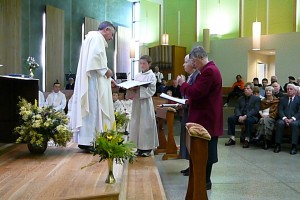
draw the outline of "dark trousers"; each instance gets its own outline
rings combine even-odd
[[[239,117],[234,115],[229,117],[228,118],[228,135],[232,135],[235,136],[235,125],[240,125],[244,124],[245,126],[245,137],[248,137],[250,139],[251,134],[253,126],[253,124],[257,123],[257,119],[256,119],[252,117],[247,117],[244,123],[239,123],[238,120]]]
[[[282,121],[281,119],[276,121],[276,134],[275,141],[277,144],[281,144],[285,126],[286,126],[283,120]],[[289,125],[292,135],[292,144],[298,144],[299,128],[299,120],[293,122]]]

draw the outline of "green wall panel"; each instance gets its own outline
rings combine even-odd
[[[101,21],[106,20],[111,21],[116,25],[121,25],[127,27],[131,27],[132,13],[132,3],[126,0],[22,0],[22,59],[25,59],[29,56],[33,56],[41,65],[41,50],[43,29],[42,22],[42,18],[46,5],[50,5],[64,10],[65,22],[64,56],[64,69],[65,73],[76,73],[81,43],[81,27],[85,16],[93,18]],[[35,77],[41,79],[42,75],[42,70],[38,69],[35,74]]]

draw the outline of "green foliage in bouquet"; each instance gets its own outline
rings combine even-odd
[[[129,117],[128,117],[127,113],[123,112],[119,112],[117,111],[115,112],[114,112],[116,124],[116,129],[121,132],[125,132],[127,125],[129,121]]]
[[[94,156],[98,154],[100,158],[99,163],[103,160],[110,159],[115,159],[116,163],[123,164],[125,160],[127,160],[131,163],[134,161],[135,157],[134,152],[134,148],[136,148],[136,145],[131,141],[124,141],[124,134],[117,131],[115,131],[115,124],[114,124],[112,129],[108,131],[107,127],[104,127],[104,132],[100,133],[96,131],[96,138],[95,138],[92,150]]]
[[[54,143],[60,146],[64,146],[65,148],[67,142],[71,140],[72,136],[72,132],[68,129],[68,120],[67,115],[61,112],[57,112],[51,107],[45,107],[41,108],[37,106],[37,102],[36,100],[34,106],[24,98],[20,98],[18,105],[19,109],[19,114],[21,118],[20,125],[15,128],[15,132],[19,134],[19,137],[16,142],[18,143],[25,142],[30,142],[30,143],[38,146],[42,146],[44,140],[48,140],[53,139]]]

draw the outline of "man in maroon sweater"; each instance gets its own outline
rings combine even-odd
[[[206,170],[206,189],[210,191],[212,183],[210,178],[213,164],[218,161],[217,146],[219,136],[223,135],[223,116],[222,93],[222,78],[220,72],[218,68],[213,61],[209,61],[206,53],[203,47],[199,46],[193,49],[189,55],[190,61],[193,66],[201,72],[197,77],[193,85],[190,85],[184,81],[183,75],[177,77],[177,79],[180,86],[181,93],[189,97],[188,101],[189,105],[189,113],[188,122],[198,123],[208,130],[211,136],[211,140],[208,145],[208,158]]]

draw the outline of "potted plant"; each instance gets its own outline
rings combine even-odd
[[[133,162],[136,156],[134,154],[134,148],[136,148],[135,144],[131,141],[126,141],[126,135],[125,137],[123,133],[117,131],[116,128],[116,123],[114,123],[113,127],[109,130],[106,125],[105,127],[104,125],[104,131],[100,133],[100,132],[96,131],[96,136],[93,142],[93,146],[91,150],[93,154],[93,156],[98,155],[99,157],[99,162],[106,160],[107,160],[108,164],[109,173],[106,180],[106,183],[115,183],[115,179],[113,173],[113,162],[117,163],[118,164],[122,164],[127,160],[131,163]],[[95,164],[93,163],[89,165],[88,166]]]
[[[15,132],[20,135],[16,141],[17,143],[26,142],[31,153],[42,154],[46,150],[48,141],[52,139],[57,146],[66,146],[66,143],[70,141],[72,137],[72,133],[68,127],[68,120],[67,115],[61,112],[57,112],[51,107],[38,107],[36,99],[34,105],[29,102],[24,98],[20,98],[18,105],[19,109],[20,121],[20,125],[15,128]]]

